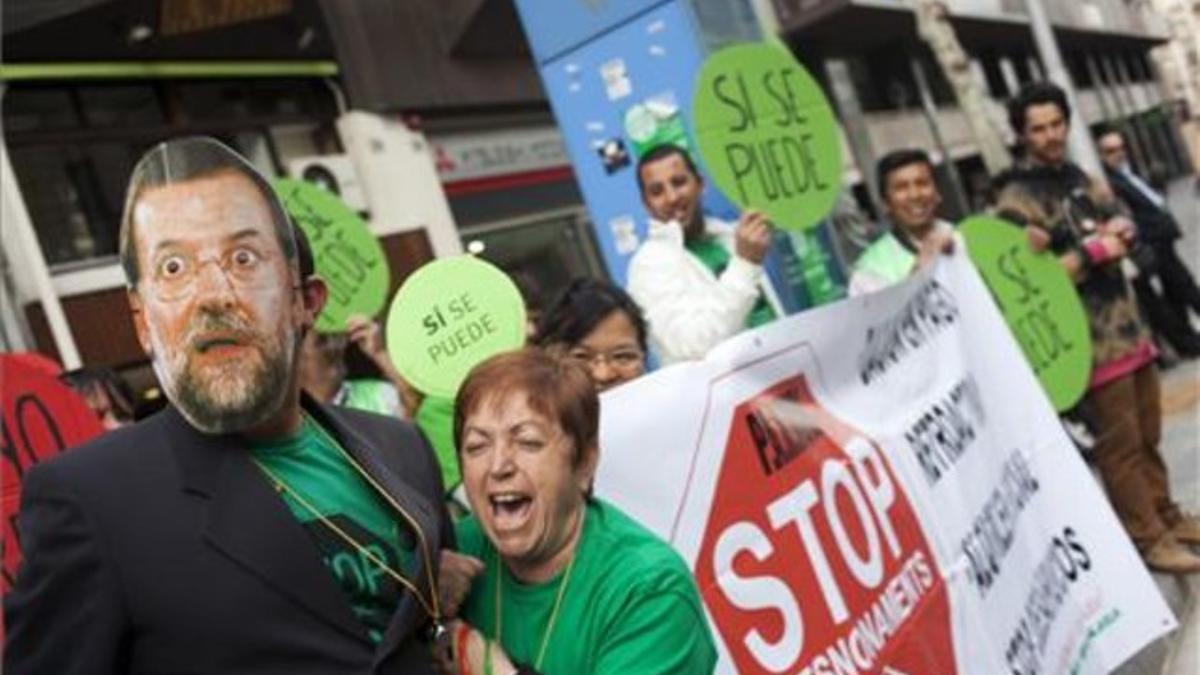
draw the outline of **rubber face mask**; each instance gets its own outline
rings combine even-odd
[[[304,320],[304,307],[296,264],[296,245],[289,220],[265,179],[241,156],[213,139],[196,137],[168,141],[150,150],[135,167],[127,193],[121,228],[121,256],[128,280],[138,335],[167,397],[193,426],[206,433],[236,433],[266,422],[282,408],[294,379],[295,355]]]

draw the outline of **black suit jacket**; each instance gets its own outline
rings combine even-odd
[[[426,612],[406,592],[378,649],[374,647],[311,540],[235,437],[202,435],[171,408],[137,425],[110,433],[34,468],[24,479],[19,528],[25,558],[14,586],[4,603],[7,632],[5,675],[67,675],[87,673],[250,673],[254,674],[430,673]],[[452,531],[443,507],[440,473],[428,443],[408,424],[371,414],[304,401],[306,408],[420,524],[436,564],[439,549],[452,546]],[[423,562],[415,580],[424,595],[430,593]]]
[[[1133,219],[1138,228],[1138,237],[1147,243],[1153,244],[1171,242],[1181,237],[1181,231],[1171,212],[1167,209],[1158,206],[1121,173],[1105,167],[1106,174],[1115,193],[1129,208]]]

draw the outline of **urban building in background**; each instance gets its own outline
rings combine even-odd
[[[335,186],[345,201],[365,215],[390,259],[393,289],[414,269],[433,257],[469,249],[507,269],[534,305],[545,303],[574,276],[605,274],[570,165],[511,0],[246,0],[208,3],[183,0],[69,1],[7,0],[3,5],[3,318],[5,349],[28,348],[59,356],[64,327],[84,363],[114,367],[144,386],[153,381],[129,323],[116,240],[126,181],[135,159],[155,142],[185,134],[213,134],[247,156],[267,175],[301,177]],[[902,146],[935,148],[948,219],[979,209],[986,199],[990,160],[980,128],[1011,144],[1002,103],[1024,83],[1044,78],[1022,0],[951,0],[932,8],[934,45],[924,39],[915,5],[857,0],[763,0],[754,4],[762,24],[776,30],[825,87],[845,130],[847,197],[839,208],[845,259],[869,237],[876,212],[871,176],[876,157]],[[1044,1],[1088,124],[1117,123],[1128,130],[1135,162],[1145,174],[1165,180],[1191,172],[1200,146],[1197,2]],[[981,119],[969,119],[959,101],[963,85],[982,91]],[[945,51],[960,55],[969,82],[946,70]],[[56,303],[65,320],[56,328]]]
[[[1151,5],[1167,24],[1171,38],[1169,42],[1154,49],[1152,53],[1162,75],[1162,88],[1168,104],[1174,105],[1186,142],[1190,149],[1192,166],[1200,166],[1200,3],[1193,0],[1153,0]]]
[[[949,196],[947,216],[954,218],[979,208],[986,198],[988,174],[980,144],[934,49],[920,36],[915,5],[863,1],[773,0],[781,31],[798,56],[822,80],[840,112],[853,153],[861,165],[872,166],[873,158],[899,148],[916,145],[937,150],[942,193]],[[1079,98],[1079,116],[1090,128],[1109,122],[1130,131],[1138,167],[1167,179],[1193,171],[1179,132],[1180,110],[1177,101],[1167,97],[1150,52],[1171,40],[1166,21],[1147,6],[1122,0],[1092,0],[1081,2],[1043,0]],[[965,66],[985,95],[986,122],[1007,146],[1014,142],[1003,105],[1022,85],[1045,78],[1022,0],[953,0],[927,3],[941,7],[966,60]]]

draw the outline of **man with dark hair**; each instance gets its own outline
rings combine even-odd
[[[1170,496],[1166,465],[1158,449],[1161,432],[1160,388],[1154,349],[1121,266],[1133,236],[1133,224],[1117,214],[1114,201],[1101,185],[1068,160],[1066,151],[1070,111],[1062,90],[1042,82],[1024,89],[1010,104],[1010,121],[1025,153],[1012,169],[998,177],[997,211],[1000,216],[1028,228],[1031,241],[1050,248],[1073,279],[1088,314],[1093,348],[1093,369],[1088,392],[1081,407],[1083,414],[1095,424],[1095,462],[1117,515],[1150,569],[1173,573],[1200,573],[1200,559],[1183,544],[1200,544],[1200,520],[1182,513]]]
[[[1010,127],[1020,140],[1025,151],[1035,153],[1040,157],[1060,163],[1066,160],[1067,132],[1072,112],[1064,90],[1050,82],[1035,82],[1024,87],[1007,103],[1007,113]],[[1029,109],[1035,106],[1044,107],[1051,106],[1059,112],[1058,116],[1026,131],[1027,115]]]
[[[849,286],[850,295],[858,295],[877,291],[905,279],[922,263],[947,246],[946,240],[953,237],[954,227],[936,216],[942,198],[936,183],[934,166],[928,154],[920,149],[905,149],[891,152],[880,159],[877,165],[878,184],[891,227],[862,253],[855,263]]]
[[[427,444],[408,424],[381,416],[322,405],[301,393],[297,372],[297,345],[312,327],[328,293],[319,277],[301,275],[291,226],[275,194],[244,159],[212,139],[190,138],[159,144],[140,160],[129,187],[121,240],[135,329],[172,406],[160,413],[40,464],[25,476],[18,525],[25,559],[4,605],[8,633],[3,668],[9,675],[152,672],[276,673],[432,673],[430,637],[442,619],[435,584],[435,555],[453,541],[443,509],[438,469]]]
[[[1152,328],[1183,357],[1200,357],[1200,337],[1190,325],[1188,309],[1200,316],[1200,291],[1195,280],[1175,250],[1175,242],[1181,238],[1182,233],[1163,196],[1133,171],[1129,163],[1124,136],[1116,128],[1106,128],[1097,135],[1097,143],[1108,179],[1115,193],[1130,210],[1137,229],[1136,242],[1132,257],[1139,273],[1133,281],[1133,288]],[[1161,287],[1161,293],[1153,288],[1156,279]]]
[[[651,216],[647,238],[629,263],[628,290],[645,312],[649,324],[651,344],[665,363],[702,358],[713,346],[745,329],[769,322],[782,312],[763,273],[762,263],[772,243],[773,229],[763,214],[752,210],[744,212],[735,226],[704,214],[700,205],[705,183],[687,151],[671,143],[651,148],[638,162],[637,178],[644,205]]]

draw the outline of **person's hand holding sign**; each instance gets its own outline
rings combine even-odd
[[[438,586],[441,603],[445,616],[452,617],[458,616],[458,611],[469,592],[474,579],[485,570],[482,560],[450,550],[441,550],[438,576]]]
[[[934,230],[921,243],[914,268],[920,269],[928,267],[941,255],[949,255],[954,252],[955,244],[954,231]]]
[[[1099,234],[1093,241],[1104,248],[1104,254],[1097,257],[1105,261],[1118,259],[1126,255],[1128,249],[1125,238],[1116,233]]]
[[[359,314],[353,314],[346,320],[346,329],[349,339],[368,357],[377,362],[387,361],[387,355],[380,326],[372,318]]]
[[[772,243],[774,229],[763,213],[753,210],[748,210],[741,215],[735,230],[735,251],[738,257],[756,264],[762,263]]]
[[[747,43],[731,45],[709,56],[697,76],[692,105],[696,144],[711,179],[721,192],[743,210],[761,210],[778,227],[799,231],[816,226],[831,210],[841,188],[842,161],[836,118],[818,83],[783,44],[774,43]],[[741,228],[746,224],[745,216],[739,224],[738,246],[742,244]]]
[[[1115,236],[1126,244],[1132,243],[1136,232],[1136,228],[1134,224],[1130,219],[1123,216],[1115,216],[1104,223],[1100,229],[1102,233]]]
[[[1041,253],[1049,248],[1051,240],[1049,233],[1042,228],[1030,225],[1024,228],[1031,251],[1035,253]]]

